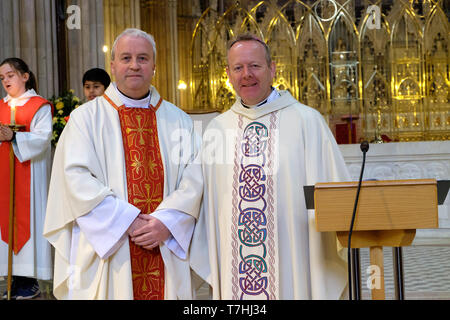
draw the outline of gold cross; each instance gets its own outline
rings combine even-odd
[[[146,195],[142,195],[144,199],[135,198],[133,202],[138,208],[140,203],[145,203],[145,207],[147,208],[146,213],[151,213],[151,204],[155,202],[159,204],[162,200],[162,198],[160,197],[154,198],[154,193],[158,192],[157,191],[156,189],[161,186],[158,184],[151,194],[150,189],[150,184],[145,184],[144,186],[146,190]]]
[[[157,269],[151,269],[150,262],[148,258],[147,257],[143,257],[142,264],[143,262],[142,266],[138,264],[139,270],[135,270],[135,273],[132,274],[133,281],[137,279],[142,278],[142,290],[146,291],[148,289],[146,283],[148,279],[150,283],[152,278],[154,279],[158,279],[161,275],[159,270]]]
[[[136,117],[138,125],[137,124],[137,128],[133,129],[134,128],[126,128],[126,133],[128,134],[131,132],[136,131],[136,132],[140,137],[139,142],[142,146],[145,142],[143,138],[143,134],[147,131],[148,133],[152,134],[152,129],[148,128],[144,128],[141,123],[142,117],[143,116],[137,115]]]

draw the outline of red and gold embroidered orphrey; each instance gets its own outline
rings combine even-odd
[[[124,148],[127,180],[128,201],[139,209],[145,214],[150,214],[155,210],[162,200],[164,187],[164,170],[159,146],[156,116],[156,111],[162,101],[161,98],[156,107],[144,108],[128,108],[124,106],[118,107],[105,95],[103,96],[118,110],[122,132],[123,144]],[[136,245],[130,240],[130,251],[134,300],[164,300],[164,265],[159,248],[148,250]]]

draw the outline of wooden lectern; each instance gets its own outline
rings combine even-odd
[[[367,181],[362,182],[351,241],[351,248],[370,247],[370,261],[372,266],[377,266],[380,273],[380,286],[372,288],[372,299],[378,300],[385,299],[383,255],[383,246],[398,247],[410,245],[415,237],[416,229],[438,228],[438,207],[437,184],[436,179],[421,179],[417,180],[401,180]],[[314,199],[316,227],[318,232],[336,232],[338,239],[343,247],[348,247],[348,238],[358,182],[350,182],[317,183],[314,188]]]

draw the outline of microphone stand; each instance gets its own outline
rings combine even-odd
[[[362,180],[365,165],[366,153],[369,148],[369,144],[367,141],[363,141],[360,146],[360,148],[363,153],[363,160],[360,175],[356,196],[352,217],[350,227],[348,238],[348,251],[347,255],[348,259],[348,276],[349,300],[353,300],[352,287],[352,267],[351,244],[351,240],[354,224],[359,196]],[[356,263],[353,264],[353,270],[356,267]]]

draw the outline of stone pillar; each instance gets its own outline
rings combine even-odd
[[[169,41],[168,46],[171,50],[170,59],[170,64],[172,67],[167,71],[171,73],[169,79],[172,79],[172,83],[168,87],[170,96],[172,97],[174,103],[178,104],[180,99],[179,90],[177,90],[177,85],[179,80],[179,76],[178,53],[178,39],[177,16],[177,0],[168,0],[168,14],[170,30],[168,40]]]
[[[82,77],[85,71],[93,67],[105,68],[105,54],[102,50],[104,43],[103,6],[103,0],[96,1],[86,0],[72,0],[67,2],[67,6],[74,5],[78,6],[80,10],[80,22],[79,26],[71,27],[66,27],[67,33],[68,64],[69,80],[69,88],[74,90],[76,95],[82,100],[84,99],[82,87]],[[70,12],[66,17],[70,20]]]
[[[44,97],[49,98],[54,94],[58,92],[58,81],[57,76],[58,72],[57,57],[56,27],[55,24],[56,18],[55,5],[53,1],[41,0],[0,0],[0,20],[2,23],[0,35],[0,60],[10,57],[17,57],[23,59],[29,66],[31,70],[35,75],[38,83],[38,93]],[[1,86],[0,92],[2,97],[6,94]]]
[[[141,28],[140,0],[103,0],[104,26],[104,43],[107,47],[107,51],[105,54],[105,68],[110,75],[111,50],[115,39],[119,34],[127,28]]]
[[[156,72],[153,80],[153,84],[157,89],[163,98],[177,104],[176,87],[178,81],[177,74],[178,67],[177,50],[177,15],[176,0],[164,1],[147,0],[142,3],[141,13],[142,29],[155,37],[157,55],[156,64]]]
[[[177,22],[178,44],[178,76],[176,84],[177,86],[179,79],[185,82],[188,87],[184,90],[177,89],[177,93],[179,98],[177,102],[179,107],[180,107],[187,112],[193,110],[190,82],[191,76],[192,57],[190,51],[191,50],[192,38],[197,22],[202,14],[200,6],[199,0],[192,0],[188,1],[178,1],[177,12]]]

